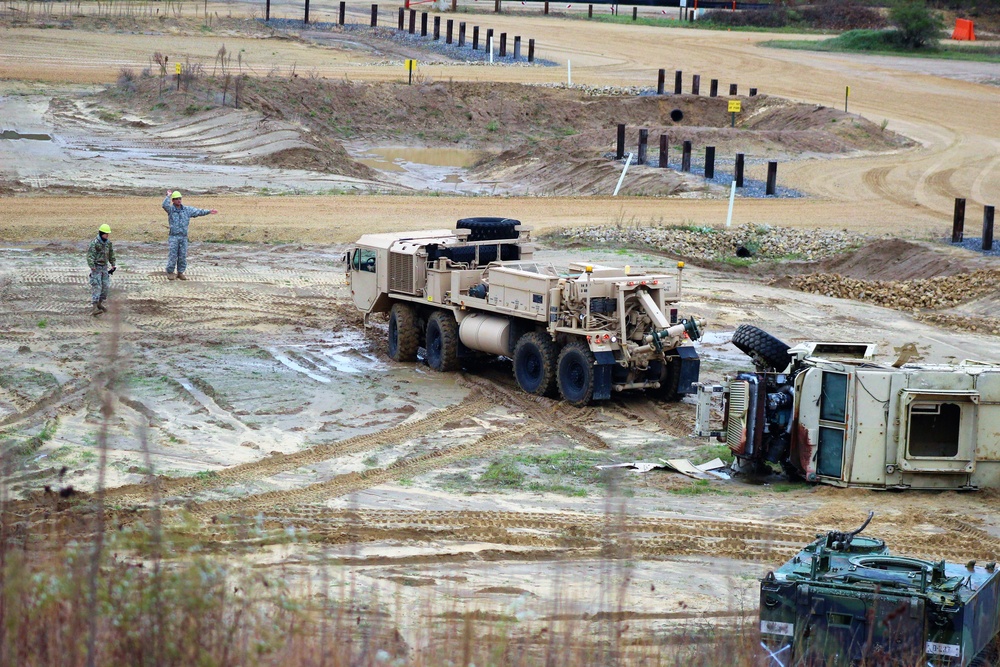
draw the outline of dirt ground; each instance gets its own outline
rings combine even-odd
[[[715,455],[710,443],[692,438],[693,407],[626,395],[582,410],[519,393],[507,361],[445,375],[387,360],[383,320],[366,327],[350,304],[341,258],[346,244],[365,231],[447,226],[469,215],[508,215],[543,232],[576,225],[721,225],[728,201],[690,174],[671,177],[676,197],[582,195],[569,162],[598,159],[573,153],[557,128],[576,127],[573,113],[490,138],[488,110],[456,144],[495,156],[471,171],[455,168],[465,183],[501,179],[515,195],[425,193],[429,170],[404,178],[358,163],[365,151],[386,145],[388,124],[309,140],[318,127],[299,106],[335,90],[380,91],[403,109],[407,99],[372,84],[401,85],[401,59],[421,52],[360,35],[322,43],[245,32],[234,23],[201,31],[197,22],[130,20],[49,28],[28,22],[0,26],[0,122],[20,133],[50,134],[55,140],[0,140],[4,188],[0,193],[0,440],[18,465],[3,481],[38,548],[72,531],[71,512],[43,488],[90,493],[96,484],[100,397],[91,386],[109,340],[120,340],[121,393],[109,433],[108,497],[121,525],[141,519],[157,487],[168,512],[186,518],[183,538],[223,558],[244,558],[263,569],[309,579],[318,563],[338,563],[357,586],[381,600],[406,642],[415,646],[428,608],[516,619],[531,633],[558,606],[596,636],[604,611],[627,611],[637,642],[722,624],[755,607],[755,581],[822,530],[851,528],[876,508],[870,534],[885,538],[895,553],[958,561],[995,559],[1000,545],[995,493],[887,493],[734,480],[701,484],[669,472],[599,476],[594,464]],[[448,62],[420,64],[429,100],[449,89],[504,91],[515,114],[513,83],[558,83],[571,59],[574,84],[651,87],[660,66],[761,90],[760,105],[779,98],[807,104],[754,131],[753,158],[783,155],[779,183],[804,197],[738,199],[735,221],[938,240],[948,232],[954,196],[967,197],[970,230],[1000,189],[1000,116],[985,112],[1000,102],[1000,90],[979,65],[766,50],[755,45],[772,35],[602,24],[553,17],[468,14],[467,20],[539,39],[539,52],[558,67],[494,67]],[[789,342],[813,338],[878,342],[883,359],[912,341],[926,360],[1000,359],[1000,338],[980,329],[942,327],[922,314],[796,290],[780,275],[817,271],[885,281],[953,275],[995,265],[996,259],[931,243],[899,242],[805,266],[743,271],[721,262],[687,267],[682,310],[709,319],[709,333],[700,344],[705,381],[747,364],[728,338],[741,322],[757,324]],[[203,110],[170,118],[101,91],[124,67],[145,68],[154,50],[211,64],[222,42],[264,75],[279,68],[282,90],[303,92],[281,109]],[[222,211],[193,223],[188,283],[166,281],[162,192],[174,186],[188,191],[188,203]],[[101,319],[89,318],[84,251],[92,228],[110,221],[122,269],[113,277],[115,312]],[[583,254],[603,262],[670,267],[676,259],[640,249],[561,247],[543,238],[538,256],[562,266]],[[824,105],[821,125],[834,125],[846,84],[863,138],[826,130],[808,147],[801,133],[818,127],[802,110]],[[415,148],[440,143],[448,118],[433,128],[409,127],[401,139]],[[987,294],[942,314],[995,315],[997,294]],[[633,122],[668,128],[650,101],[635,97]],[[580,146],[609,146],[614,134],[579,121]],[[723,118],[710,129],[684,130],[734,149]],[[563,111],[594,105],[577,89],[559,92]],[[553,170],[531,171],[530,136]],[[522,473],[505,484],[487,474],[492,464]],[[883,122],[901,139],[873,146]],[[625,595],[612,601],[605,593],[619,584]],[[221,17],[244,6],[218,5]]]

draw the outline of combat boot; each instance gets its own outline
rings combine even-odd
[[[175,280],[175,274],[171,272],[166,273],[168,281],[169,280]]]
[[[96,305],[99,310],[103,313],[107,313],[107,309],[104,304],[104,300],[103,299],[99,301],[98,301]]]
[[[92,306],[92,310],[90,314],[93,316],[97,316],[101,314],[103,312],[100,308],[99,306],[99,302],[93,302]]]
[[[184,273],[178,272],[177,277],[178,280],[184,280],[184,281],[188,280]]]

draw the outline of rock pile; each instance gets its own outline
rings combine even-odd
[[[688,258],[751,263],[755,260],[818,260],[859,247],[871,238],[848,231],[792,229],[761,224],[746,224],[728,229],[717,227],[688,225],[680,226],[645,225],[630,222],[611,225],[569,229],[556,234],[564,241],[620,247],[646,247]]]
[[[1000,275],[1000,269],[981,269],[973,272],[933,278],[904,281],[860,280],[833,274],[809,274],[795,277],[790,280],[791,286],[806,292],[861,301],[899,310],[915,310],[948,308],[995,291]]]

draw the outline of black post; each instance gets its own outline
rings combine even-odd
[[[637,164],[646,164],[647,160],[648,129],[640,129],[639,132],[638,155],[638,160]]]
[[[479,26],[473,26],[472,50],[478,50],[479,42]]]
[[[346,2],[342,0],[339,4],[338,23],[340,25],[344,25],[345,23]]]
[[[421,12],[421,37],[426,37],[428,33],[428,16],[427,12]]]
[[[709,96],[714,98],[718,96],[718,79],[710,79],[710,91]]]
[[[492,39],[494,31],[492,28],[486,30],[485,42],[484,46],[491,51],[494,46]]]
[[[446,44],[453,44],[453,19],[448,19],[446,22]]]
[[[377,27],[378,21],[378,4],[371,4],[371,16],[370,27]]]
[[[657,95],[663,95],[665,86],[665,69],[658,69],[657,88]]]
[[[588,18],[593,18],[593,5],[591,4],[589,5],[588,6]]]
[[[528,62],[530,63],[534,62],[534,52],[535,40],[533,39],[529,39],[528,54]]]
[[[494,9],[495,13],[500,13],[501,9],[501,0],[495,0],[495,7]]]
[[[633,7],[633,9],[632,20],[635,21],[637,20],[637,7]]]
[[[692,78],[692,95],[700,95],[700,75],[695,74]]]
[[[309,0],[305,0],[304,9],[304,21],[303,19],[304,24],[308,24],[309,22]]]
[[[753,97],[757,96],[758,90],[757,92],[757,88],[750,88],[749,91],[749,97]]]
[[[265,20],[267,23],[270,19],[270,8],[271,0],[266,0],[266,7]]]
[[[626,124],[619,124],[617,130],[617,140],[616,159],[620,160],[624,158],[625,139],[625,134]]]
[[[744,163],[745,159],[743,153],[736,154],[735,169],[735,179],[736,187],[742,188],[744,185]]]
[[[440,32],[441,16],[435,16],[433,22],[433,40],[440,40]]]
[[[682,93],[682,71],[678,69],[675,73],[675,77],[674,94],[678,95]]]
[[[659,140],[659,147],[660,151],[659,156],[659,168],[667,168],[668,164],[668,138],[666,134],[661,134]]]
[[[982,250],[990,252],[993,248],[994,226],[995,207],[991,205],[984,206],[982,241]]]
[[[690,172],[691,168],[691,160],[692,142],[688,140],[683,142],[682,147],[682,165],[681,170],[685,172]]]
[[[501,33],[500,36],[499,57],[506,57],[507,36],[506,33]]]
[[[513,57],[515,61],[520,60],[521,50],[521,37],[515,35],[513,45]]]
[[[715,146],[707,146],[705,154],[705,178],[710,179],[714,178],[715,164]]]
[[[549,14],[549,1],[547,0],[544,3],[544,8],[543,12],[545,16]]]
[[[405,25],[405,8],[400,7],[398,11],[398,30],[403,32]]]
[[[458,47],[464,47],[466,40],[466,22],[459,22]]]
[[[416,16],[416,10],[410,8],[409,12],[408,27],[408,31],[411,35],[415,34]]]
[[[768,164],[767,178],[765,194],[768,195],[774,195],[776,191],[776,176],[778,163],[775,161],[770,161]]]
[[[965,198],[956,198],[954,206],[952,243],[959,243],[963,241],[964,237],[964,226],[966,202]]]
[[[738,94],[738,85],[735,83],[731,83],[730,86],[729,91],[729,95],[732,96],[737,96]]]

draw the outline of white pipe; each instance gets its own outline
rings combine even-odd
[[[572,86],[571,66],[571,61],[567,59],[567,84],[568,86]]]
[[[613,196],[617,196],[625,176],[630,165],[632,160],[633,154],[629,152],[626,161],[621,174],[614,191]]]
[[[731,190],[729,200],[728,211],[726,223],[726,228],[730,227],[732,218],[734,203],[736,184],[734,179],[731,184]]]
[[[493,36],[491,35],[488,40],[489,61],[490,65],[494,63],[493,42]]]

